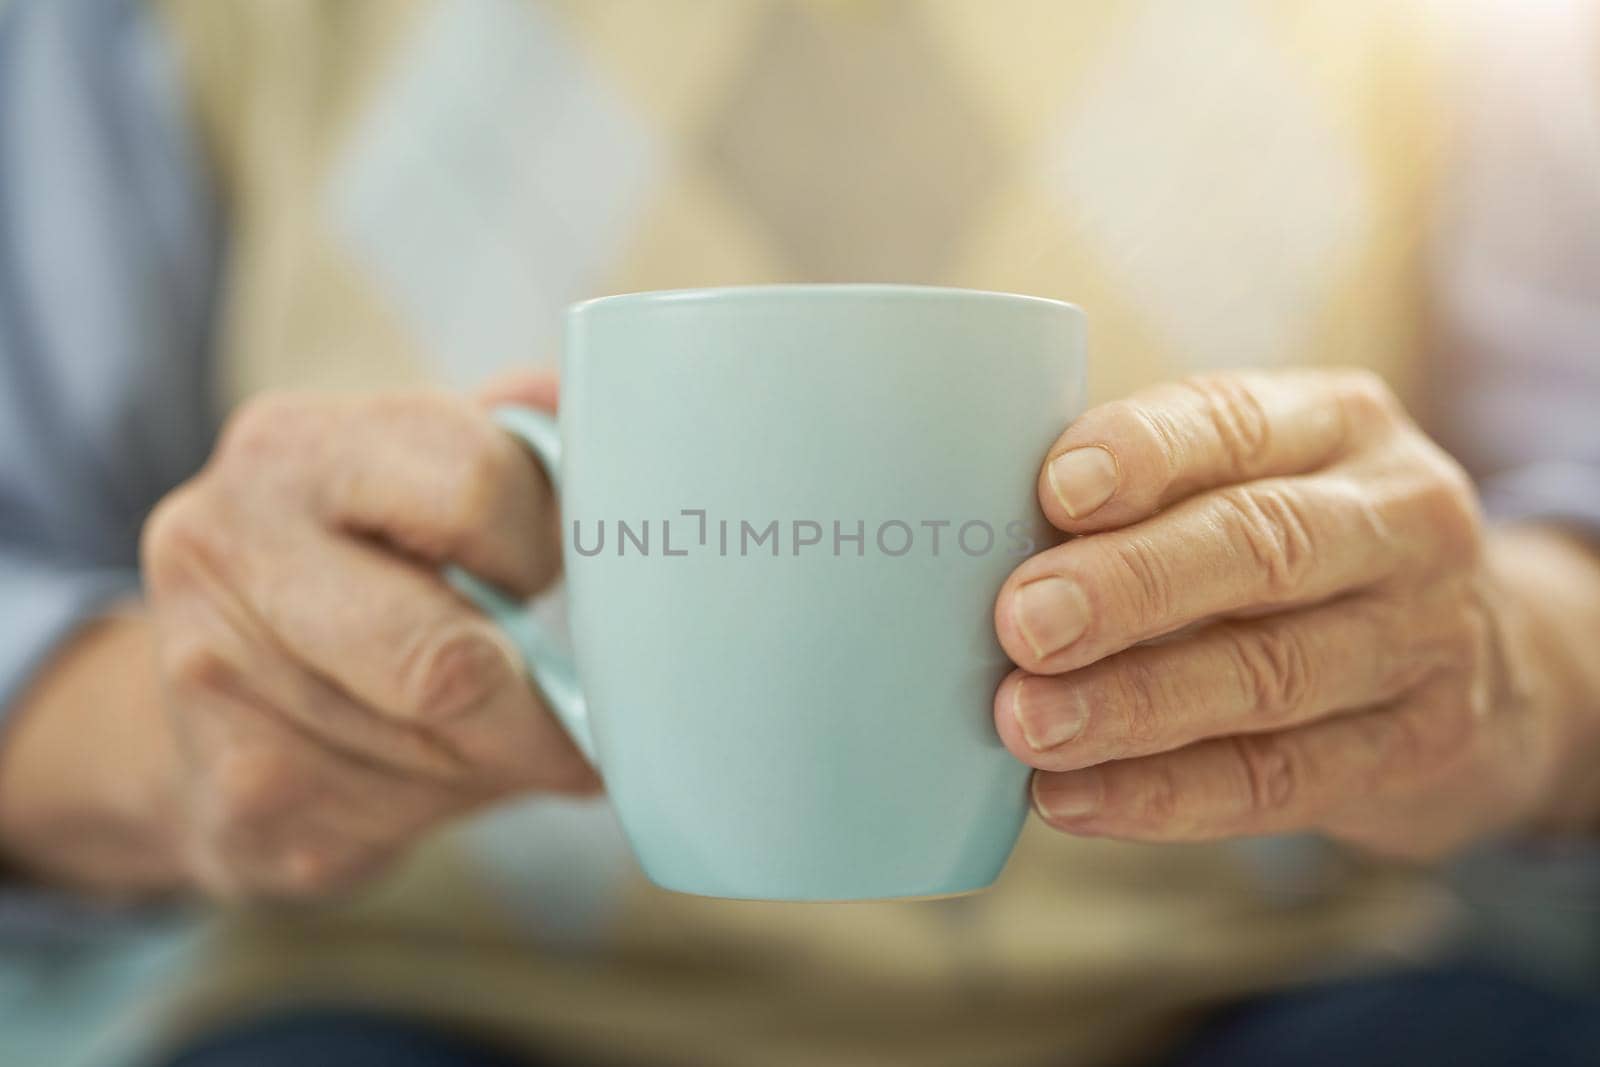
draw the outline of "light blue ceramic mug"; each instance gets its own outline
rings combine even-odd
[[[1084,316],[1070,304],[1022,296],[912,286],[806,285],[641,293],[584,302],[569,310],[559,422],[539,412],[506,408],[497,417],[542,459],[562,492],[564,555],[576,665],[566,660],[522,608],[467,578],[462,585],[515,639],[548,703],[600,769],[622,824],[649,878],[664,888],[719,897],[804,900],[937,896],[980,889],[1001,871],[1027,814],[1027,770],[1004,750],[991,725],[992,693],[1008,666],[992,632],[992,602],[1007,573],[1049,538],[1035,502],[1035,477],[1047,447],[1082,407]]]

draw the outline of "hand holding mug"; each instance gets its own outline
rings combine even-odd
[[[364,878],[401,852],[431,825],[519,791],[590,791],[599,782],[531,688],[510,643],[440,578],[439,567],[455,561],[524,596],[549,583],[560,564],[552,489],[538,465],[474,403],[439,393],[402,393],[354,399],[276,396],[253,400],[233,419],[206,469],[164,501],[145,528],[144,572],[170,710],[186,769],[178,849],[196,884],[220,894],[302,894],[337,888]],[[488,400],[554,407],[554,379],[531,378],[499,388]]]
[[[1038,501],[1053,525],[1077,537],[1025,561],[1009,579],[997,601],[994,625],[1017,667],[998,689],[994,719],[1009,750],[1035,768],[1034,803],[1046,821],[1069,833],[1168,842],[1313,829],[1380,852],[1423,859],[1524,818],[1546,790],[1556,759],[1556,730],[1531,695],[1514,589],[1498,578],[1471,484],[1457,464],[1422,434],[1378,378],[1355,371],[1223,375],[1157,387],[1087,412],[1061,436],[1040,472]]]

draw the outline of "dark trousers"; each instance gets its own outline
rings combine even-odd
[[[1262,998],[1222,1012],[1173,1056],[1152,1067],[1522,1067],[1597,1067],[1600,1063],[1600,1000],[1548,991],[1485,970],[1457,969],[1401,973],[1345,981]],[[164,1067],[536,1067],[538,1061],[491,1047],[468,1037],[381,1015],[329,1008],[300,1011],[244,1025],[200,1041]]]

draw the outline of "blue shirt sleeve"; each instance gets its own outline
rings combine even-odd
[[[201,466],[216,430],[209,371],[210,331],[220,254],[218,216],[184,110],[174,55],[150,14],[138,0],[12,0],[0,4],[0,734],[23,689],[57,644],[113,601],[138,592],[138,531],[156,501]],[[0,894],[0,939],[11,946],[84,932],[98,912],[46,894]]]
[[[139,527],[156,500],[200,466],[215,430],[207,358],[220,241],[217,216],[184,111],[174,56],[145,7],[134,0],[14,0],[0,6],[0,717],[53,647],[106,603],[136,590]]]

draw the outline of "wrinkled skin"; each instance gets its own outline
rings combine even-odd
[[[215,895],[303,895],[351,886],[381,869],[432,825],[516,793],[592,791],[598,780],[530,688],[516,654],[493,626],[440,581],[439,566],[455,561],[516,594],[532,595],[552,581],[560,564],[553,493],[537,463],[487,418],[485,406],[433,391],[350,399],[276,395],[251,402],[233,418],[205,470],[166,499],[147,524],[143,545],[147,598],[184,781],[179,850],[190,881]],[[496,397],[554,406],[554,380],[532,379],[504,388]]]
[[[1500,829],[1550,822],[1591,826],[1600,791],[1566,782],[1600,745],[1591,712],[1600,679],[1581,675],[1587,647],[1566,636],[1600,620],[1600,573],[1586,548],[1524,541],[1514,554],[1482,523],[1469,479],[1414,425],[1379,380],[1361,372],[1228,374],[1170,384],[1089,411],[1062,434],[1039,475],[1039,502],[1050,522],[1073,537],[1021,563],[997,596],[995,631],[1018,668],[998,687],[993,714],[1003,743],[1032,768],[1035,807],[1066,833],[1173,842],[1308,829],[1387,854],[1423,860]],[[234,418],[206,469],[164,501],[146,527],[144,615],[157,647],[164,712],[176,743],[177,802],[139,824],[172,829],[178,882],[217,895],[313,896],[357,884],[383,869],[433,826],[510,795],[596,790],[597,778],[537,698],[503,637],[438,578],[441,565],[455,562],[522,596],[543,589],[559,567],[555,499],[538,465],[488,419],[485,404],[422,391],[347,399],[287,395],[254,400]],[[555,406],[554,380],[523,377],[482,398]],[[1532,561],[1512,575],[1502,559]]]
[[[1510,637],[1512,592],[1496,577],[1472,485],[1457,464],[1421,432],[1378,378],[1361,371],[1222,375],[1159,386],[1087,412],[1057,441],[1040,475],[1038,499],[1053,526],[1076,536],[1021,563],[998,596],[994,624],[1003,647],[1018,667],[996,692],[995,723],[1009,750],[1034,768],[1033,797],[1040,815],[1065,833],[1179,842],[1311,829],[1383,853],[1424,860],[1526,817],[1547,783],[1558,734],[1523,688],[1525,650]]]

